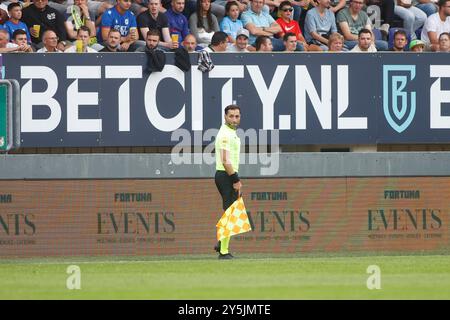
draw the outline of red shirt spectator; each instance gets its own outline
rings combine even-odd
[[[283,31],[277,34],[278,38],[282,38],[286,33],[293,33],[297,36],[297,40],[301,40],[303,37],[301,30],[297,21],[293,20],[291,20],[287,22],[280,17],[276,21],[280,26],[282,30]]]

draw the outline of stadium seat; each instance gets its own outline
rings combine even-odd
[[[375,38],[375,40],[383,40],[383,37],[381,31],[378,29],[373,28],[375,29],[372,30]]]
[[[415,31],[415,32],[417,39],[421,39],[421,33],[423,28],[422,27],[418,29]]]

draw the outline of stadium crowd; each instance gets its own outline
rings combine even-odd
[[[298,51],[361,52],[392,51],[417,51],[450,52],[450,0],[214,0],[5,0],[0,0],[0,53],[18,52],[148,52],[152,50],[165,51],[175,51],[179,48],[185,48],[187,52],[203,51],[210,52],[232,52],[275,51],[294,52]],[[377,6],[379,14],[379,28],[375,28],[367,12],[370,6]]]

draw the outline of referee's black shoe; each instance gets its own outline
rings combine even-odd
[[[222,260],[232,259],[234,258],[233,255],[229,254],[231,253],[223,254],[219,253],[218,259],[220,260],[224,259]]]
[[[221,245],[221,241],[218,241],[214,247],[214,249],[216,252],[220,252]]]

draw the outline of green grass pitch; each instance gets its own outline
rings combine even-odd
[[[248,255],[243,254],[233,261],[218,261],[215,256],[201,256],[130,258],[66,258],[11,260],[0,260],[0,299],[276,299],[450,299],[450,255],[364,256],[322,256],[306,255],[284,256]],[[65,282],[69,276],[66,272],[69,265],[78,265],[81,271],[81,290],[68,290]],[[371,275],[366,272],[369,265],[376,265],[380,267],[381,275],[381,289],[369,290],[366,285],[367,280]]]

